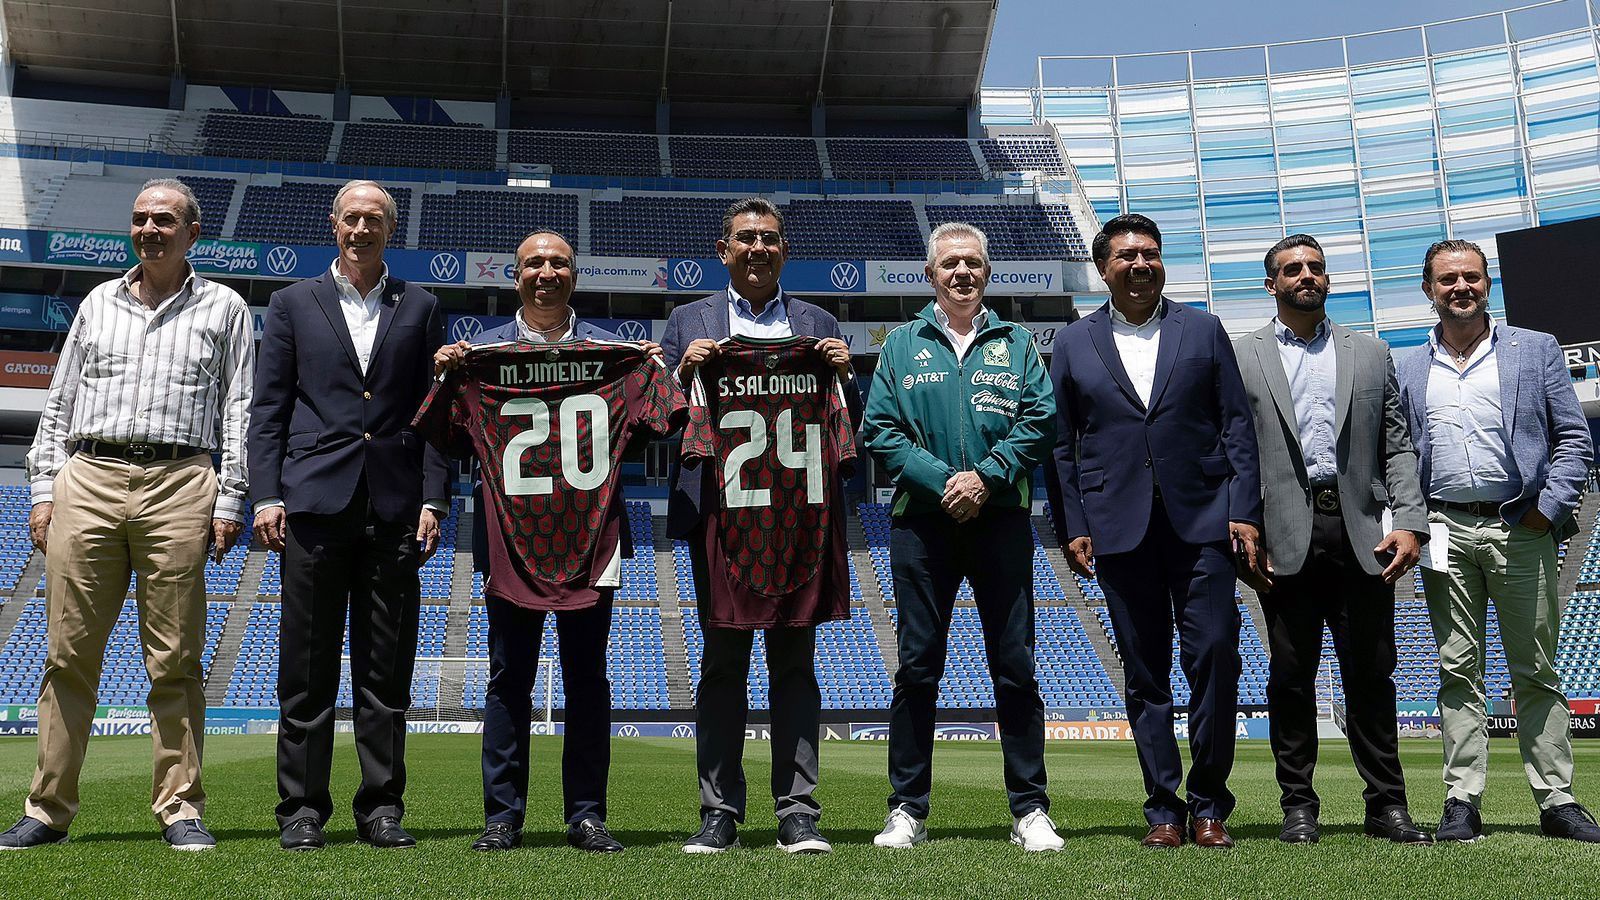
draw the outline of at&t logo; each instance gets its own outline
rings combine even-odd
[[[461,263],[454,253],[440,252],[433,257],[429,265],[430,273],[437,282],[453,282],[458,278],[461,272]]]
[[[475,316],[464,316],[457,317],[451,327],[450,334],[452,341],[470,340],[480,334],[484,329],[482,322]]]
[[[839,262],[830,269],[830,281],[835,289],[841,291],[853,291],[860,282],[861,274],[859,268],[852,262]]]
[[[675,279],[680,286],[687,289],[692,289],[698,286],[703,278],[703,271],[700,265],[692,260],[682,260],[674,266],[673,274]]]
[[[294,270],[297,265],[297,255],[292,248],[279,245],[269,250],[266,256],[266,266],[270,273],[277,275],[287,275]]]

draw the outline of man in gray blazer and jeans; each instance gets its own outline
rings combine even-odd
[[[1491,281],[1484,252],[1473,242],[1450,240],[1433,244],[1424,257],[1422,287],[1440,321],[1424,344],[1399,356],[1401,396],[1416,442],[1431,522],[1448,530],[1448,546],[1430,548],[1435,559],[1447,558],[1446,571],[1423,570],[1424,586],[1441,663],[1439,700],[1447,794],[1438,840],[1474,841],[1483,835],[1478,807],[1485,786],[1488,751],[1484,675],[1487,605],[1492,596],[1512,679],[1521,754],[1545,835],[1600,844],[1600,827],[1573,795],[1568,703],[1553,665],[1564,601],[1559,594],[1556,545],[1579,530],[1573,515],[1593,456],[1590,434],[1559,346],[1552,335],[1496,323],[1487,311]]]
[[[1351,752],[1365,784],[1365,833],[1400,843],[1432,843],[1410,818],[1398,752],[1395,671],[1394,582],[1417,562],[1428,525],[1412,445],[1387,344],[1329,321],[1325,308],[1329,282],[1323,250],[1312,236],[1295,233],[1276,244],[1265,254],[1266,288],[1276,299],[1277,315],[1268,325],[1236,341],[1236,354],[1254,415],[1263,487],[1268,582],[1259,585],[1271,651],[1268,690],[1272,744],[1284,813],[1281,841],[1312,844],[1320,840],[1319,799],[1311,784],[1318,751],[1315,682],[1320,663],[1324,623],[1332,635],[1343,681]],[[1393,508],[1393,529],[1384,534],[1385,507]]]

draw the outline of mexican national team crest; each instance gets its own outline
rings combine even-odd
[[[767,356],[765,363],[768,370],[775,370],[780,362],[780,357],[776,354],[771,354]]]
[[[999,367],[1011,367],[1011,362],[1008,347],[1001,341],[996,340],[985,344],[982,349],[982,360],[985,365]]]

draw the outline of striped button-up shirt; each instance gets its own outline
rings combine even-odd
[[[87,439],[118,443],[146,442],[191,445],[222,454],[214,517],[243,522],[247,484],[244,438],[247,431],[254,364],[253,326],[249,308],[236,291],[191,272],[180,291],[149,310],[133,292],[137,266],[122,277],[100,284],[84,299],[66,337],[27,461],[33,503],[53,501],[53,483],[77,441]]]

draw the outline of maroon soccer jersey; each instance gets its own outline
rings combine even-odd
[[[566,610],[590,607],[600,599],[595,584],[617,551],[623,508],[618,487],[619,464],[630,445],[674,432],[686,418],[686,398],[663,366],[636,344],[587,340],[557,344],[514,342],[484,345],[470,349],[461,365],[433,388],[413,422],[426,439],[451,456],[476,455],[481,468],[490,569],[484,593],[533,609]]]
[[[816,350],[816,337],[765,339],[734,337],[719,343],[719,353],[697,370],[688,428],[681,449],[685,462],[714,466],[717,499],[707,505],[705,543],[710,579],[710,597],[701,600],[706,625],[752,629],[779,626],[807,626],[849,617],[849,579],[840,471],[856,459],[851,427],[837,373]]]

